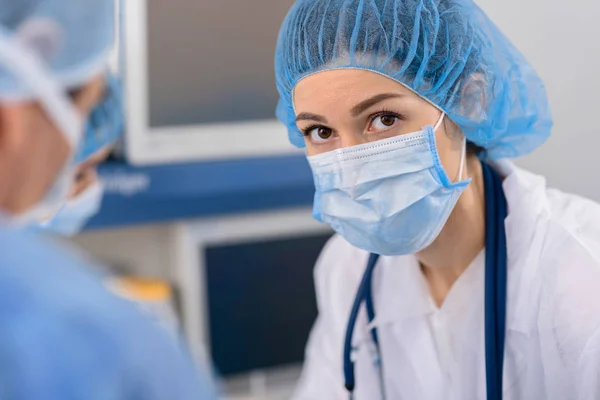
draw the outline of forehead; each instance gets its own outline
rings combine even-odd
[[[308,111],[308,107],[317,108],[333,106],[342,107],[346,104],[351,107],[355,105],[357,101],[384,93],[395,93],[412,98],[419,99],[418,95],[398,82],[384,75],[369,70],[353,69],[337,69],[315,73],[304,78],[295,85],[293,96],[293,103],[296,113]]]

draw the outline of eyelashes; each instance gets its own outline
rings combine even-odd
[[[304,136],[309,136],[312,131],[318,128],[320,128],[329,129],[322,125],[318,125],[314,124],[302,129],[301,132]]]
[[[382,132],[393,128],[398,124],[396,122],[406,120],[402,113],[389,109],[384,109],[372,114],[368,117],[367,130],[370,131],[377,131]],[[304,137],[308,137],[317,142],[322,142],[330,139],[333,134],[333,129],[321,124],[312,124],[300,130]],[[373,126],[378,122],[379,126],[373,129]]]

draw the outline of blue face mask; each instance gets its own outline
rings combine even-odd
[[[100,209],[104,191],[101,183],[97,182],[82,193],[77,197],[68,201],[53,218],[41,224],[40,227],[42,231],[47,231],[69,237],[73,236],[81,231],[90,218],[97,214]]]
[[[439,234],[460,196],[471,180],[451,182],[441,164],[435,142],[435,132],[443,120],[443,114],[435,128],[430,126],[418,132],[402,135],[371,143],[354,146],[308,157],[313,172],[316,189],[314,208],[314,217],[327,224],[354,246],[372,253],[391,256],[417,253],[431,244]],[[462,174],[465,157],[465,144],[463,144],[459,180]]]

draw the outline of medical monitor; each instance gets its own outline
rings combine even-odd
[[[317,309],[313,273],[315,264],[324,246],[334,232],[314,220],[310,208],[302,208],[222,217],[180,225],[182,247],[178,251],[183,257],[179,263],[178,285],[181,289],[185,333],[197,356],[210,358],[229,395],[253,393],[257,378],[270,393],[285,391],[284,398],[295,385],[304,360],[305,346],[317,315]]]
[[[215,1],[193,0],[129,0],[121,3],[124,20],[122,32],[122,47],[128,116],[126,150],[129,161],[135,164],[145,164],[243,157],[278,155],[297,151],[289,144],[285,127],[276,120],[274,115],[278,97],[274,80],[274,55],[279,28],[294,0],[223,0]]]

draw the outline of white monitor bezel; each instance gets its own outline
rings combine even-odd
[[[125,103],[127,114],[125,149],[128,161],[136,165],[159,164],[176,162],[271,156],[302,153],[302,150],[296,149],[289,143],[285,126],[275,119],[267,120],[161,128],[150,128],[149,123],[147,52],[147,0],[130,0],[122,2],[121,9],[123,14],[122,51],[124,55],[123,72],[125,87]]]

